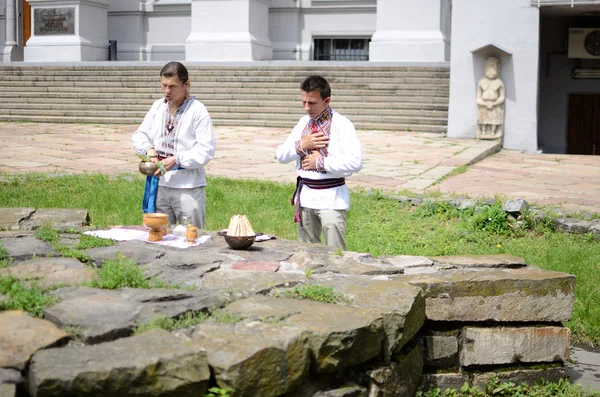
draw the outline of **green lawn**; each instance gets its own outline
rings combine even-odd
[[[347,250],[371,253],[375,255],[453,255],[506,253],[523,257],[528,264],[534,264],[546,269],[571,273],[577,275],[577,289],[572,321],[567,324],[573,332],[574,341],[600,346],[600,243],[597,237],[586,235],[573,235],[544,231],[520,233],[493,233],[488,225],[474,222],[478,219],[470,214],[427,213],[382,197],[381,195],[355,191],[352,195],[352,208],[348,215]],[[51,177],[40,174],[13,176],[1,174],[0,207],[37,207],[82,208],[88,210],[93,224],[102,227],[113,225],[138,225],[142,223],[141,203],[144,181],[141,175],[122,175],[112,178],[99,174],[71,175]],[[207,193],[207,229],[214,230],[227,228],[231,215],[246,214],[256,231],[277,235],[281,238],[296,239],[296,228],[292,221],[294,208],[288,202],[295,186],[288,184],[210,178]]]

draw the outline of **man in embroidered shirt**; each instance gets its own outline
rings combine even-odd
[[[164,66],[160,73],[164,97],[154,102],[142,123],[134,133],[132,139],[136,153],[149,155],[153,162],[162,161],[166,172],[164,176],[159,168],[154,176],[148,177],[142,206],[144,212],[158,212],[168,214],[170,224],[183,223],[183,217],[190,217],[194,225],[201,229],[204,229],[206,200],[205,192],[206,180],[204,167],[215,155],[215,140],[211,118],[205,106],[189,94],[190,85],[187,68],[179,62],[170,62]]]
[[[330,108],[331,89],[327,80],[320,76],[309,76],[301,84],[301,95],[306,115],[300,120],[284,143],[277,148],[277,160],[281,163],[295,162],[298,176],[296,190],[291,202],[297,206],[294,221],[298,223],[298,237],[301,242],[319,243],[322,232],[326,245],[345,249],[346,214],[349,208],[350,200],[349,191],[345,183],[345,178],[362,169],[362,153],[355,129],[351,121]]]

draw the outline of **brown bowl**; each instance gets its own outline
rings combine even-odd
[[[140,162],[138,168],[141,173],[145,175],[154,175],[154,174],[158,168],[159,167],[155,164],[157,163],[147,162]]]
[[[248,236],[235,236],[225,235],[224,237],[227,244],[233,249],[240,250],[244,249],[248,249],[254,243],[256,235]]]
[[[148,227],[154,230],[157,230],[168,225],[168,215],[163,213],[147,213],[143,215],[143,224]]]

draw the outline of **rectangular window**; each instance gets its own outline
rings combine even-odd
[[[316,38],[314,41],[314,60],[321,61],[369,61],[369,50],[370,38]]]

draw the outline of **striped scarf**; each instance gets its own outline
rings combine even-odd
[[[330,136],[330,131],[333,112],[331,108],[327,107],[321,114],[314,119],[310,119],[304,129],[302,133],[302,137],[307,135],[311,133],[315,134],[322,131],[324,135],[328,137]],[[313,149],[318,150],[323,157],[327,157],[328,151],[328,145],[321,149]],[[310,154],[313,150],[305,150],[306,154]],[[324,169],[321,173],[325,173]]]

